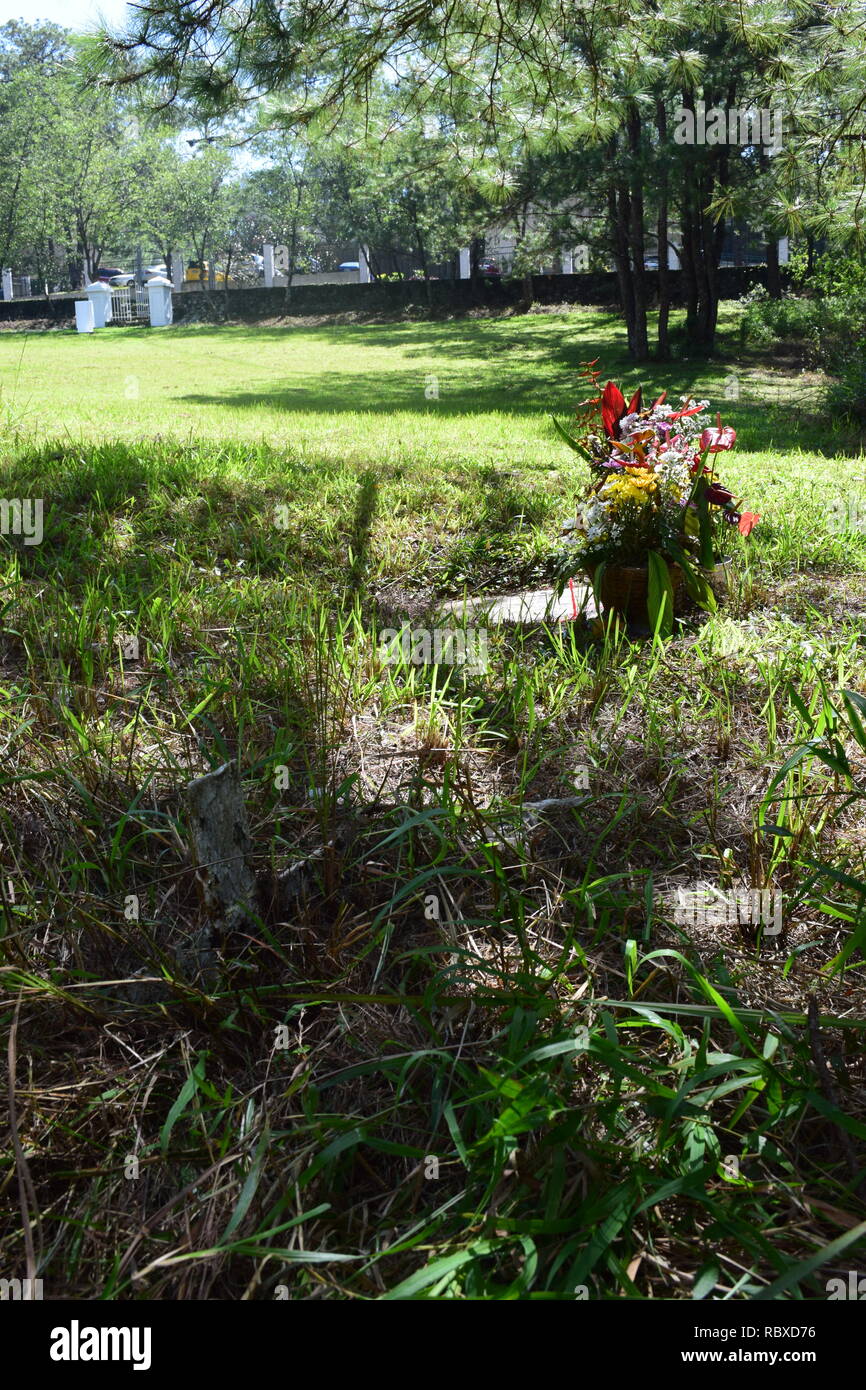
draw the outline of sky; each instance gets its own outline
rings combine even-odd
[[[31,24],[41,20],[48,20],[76,32],[86,32],[99,26],[100,15],[104,18],[111,27],[117,27],[123,20],[127,6],[124,0],[0,0],[0,25],[12,19],[22,19]]]

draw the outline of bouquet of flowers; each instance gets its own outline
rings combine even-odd
[[[601,394],[584,402],[577,410],[578,430],[570,432],[554,420],[561,437],[590,464],[591,484],[574,520],[566,526],[568,551],[561,576],[563,587],[577,571],[588,571],[597,587],[606,566],[645,567],[649,572],[649,613],[654,624],[665,593],[669,595],[668,619],[674,609],[669,565],[679,566],[690,595],[704,608],[716,607],[706,575],[724,555],[724,533],[730,525],[748,537],[760,516],[739,509],[740,504],[716,476],[717,455],[734,447],[737,434],[717,416],[715,426],[710,421],[707,402],[684,397],[678,406],[667,405],[665,392],[646,407],[639,388],[628,403],[617,385],[609,381]],[[594,363],[585,363],[582,373],[597,388],[599,375]]]

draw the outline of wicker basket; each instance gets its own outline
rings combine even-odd
[[[602,574],[599,597],[604,610],[622,614],[628,621],[645,624],[649,621],[647,600],[648,594],[648,568],[644,566],[625,566],[608,564]],[[682,612],[685,593],[682,570],[675,562],[667,562],[674,595],[674,613]]]

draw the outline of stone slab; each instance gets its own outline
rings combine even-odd
[[[559,597],[552,588],[518,592],[514,594],[493,595],[448,601],[440,606],[439,612],[442,617],[453,617],[462,622],[482,617],[490,623],[537,624],[563,623],[578,620],[593,620],[597,615],[591,588],[587,583],[574,581],[573,592],[567,587]]]

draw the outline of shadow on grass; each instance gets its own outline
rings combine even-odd
[[[267,388],[212,394],[194,393],[179,398],[188,404],[242,410],[266,410],[315,415],[389,415],[405,412],[423,417],[469,417],[498,412],[514,416],[546,418],[552,414],[567,421],[575,404],[584,394],[577,376],[563,380],[561,373],[544,381],[542,368],[527,369],[506,359],[467,379],[450,368],[436,373],[428,358],[427,371],[327,372],[292,377]],[[744,376],[737,401],[725,398],[725,381],[732,368],[720,363],[702,365],[697,371],[690,365],[653,366],[642,374],[610,372],[622,382],[627,394],[640,383],[648,393],[667,388],[669,403],[686,396],[709,400],[710,412],[720,411],[725,423],[736,428],[740,452],[790,451],[800,449],[830,458],[860,454],[863,435],[855,429],[823,417],[816,389],[797,394],[797,380],[772,374]],[[433,375],[438,396],[425,395]],[[582,344],[582,353],[598,346]]]
[[[348,597],[363,594],[366,586],[366,579],[369,563],[371,535],[378,497],[378,480],[371,470],[361,476],[358,498],[352,526],[350,543],[350,560],[347,589]]]

